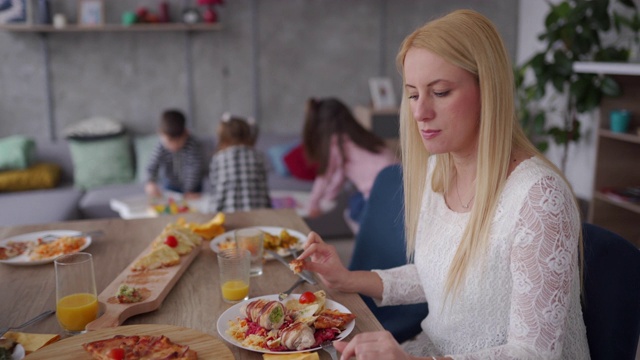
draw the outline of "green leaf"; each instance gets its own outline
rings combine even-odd
[[[544,153],[548,150],[549,144],[547,141],[541,141],[536,144],[536,146],[540,152]]]
[[[621,92],[621,89],[619,85],[614,79],[609,76],[604,76],[602,79],[600,86],[602,93],[607,96],[612,97],[616,97],[620,96]]]
[[[546,121],[546,116],[543,112],[539,112],[534,118],[533,123],[533,128],[535,133],[543,133]]]
[[[554,51],[555,70],[558,75],[565,77],[569,77],[573,72],[573,63],[568,57],[565,52],[561,50]]]

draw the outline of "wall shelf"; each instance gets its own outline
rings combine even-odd
[[[136,24],[128,26],[117,24],[108,24],[92,26],[69,24],[61,28],[56,28],[51,25],[21,25],[6,24],[0,25],[0,30],[15,32],[46,33],[83,32],[136,32],[181,31],[217,31],[222,29],[221,23],[200,23],[196,24],[174,23],[158,23],[156,24]]]
[[[626,63],[604,62],[574,62],[573,67],[574,71],[580,73],[593,73],[597,74],[620,75],[640,75],[640,63]]]
[[[576,72],[587,73],[604,74],[613,76],[620,86],[623,94],[617,98],[603,97],[600,104],[600,112],[597,141],[593,196],[590,204],[588,222],[601,226],[619,234],[640,248],[640,227],[636,224],[640,223],[640,204],[620,199],[607,193],[607,189],[622,188],[640,186],[640,135],[638,131],[640,127],[640,64],[629,63],[576,62],[573,67]],[[609,113],[615,109],[626,109],[631,112],[632,118],[628,133],[623,133],[614,132],[609,129]]]

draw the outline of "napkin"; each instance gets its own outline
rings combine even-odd
[[[304,353],[282,354],[263,354],[263,359],[266,360],[319,360],[319,356],[317,352],[310,353],[306,352]]]
[[[49,344],[57,341],[60,339],[60,335],[56,334],[38,334],[18,332],[8,331],[10,332],[5,333],[4,337],[12,340],[20,344],[24,347],[26,353],[28,354],[37,350]]]

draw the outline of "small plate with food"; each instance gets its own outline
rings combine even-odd
[[[236,304],[228,309],[218,318],[217,327],[219,335],[229,343],[247,350],[263,353],[276,354],[305,352],[318,350],[324,342],[343,339],[349,335],[355,327],[355,316],[344,306],[334,301],[326,299],[326,293],[321,290],[314,293],[308,292],[290,295],[285,301],[280,302],[277,294],[258,297]]]
[[[0,240],[0,263],[15,265],[38,265],[53,262],[55,258],[61,255],[78,252],[83,250],[90,246],[92,241],[91,236],[85,235],[78,231],[70,230],[48,230],[37,232],[23,234]]]
[[[265,250],[271,250],[276,252],[282,256],[286,256],[290,255],[290,248],[301,249],[307,240],[307,236],[298,231],[281,227],[267,226],[254,227],[263,231],[264,235],[264,246]],[[213,251],[217,253],[222,250],[235,247],[234,230],[224,233],[212,239],[210,246]],[[268,260],[274,259],[273,257],[265,251],[264,258]]]

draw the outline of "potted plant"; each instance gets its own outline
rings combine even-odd
[[[584,113],[595,109],[603,96],[619,96],[620,88],[614,79],[605,75],[577,73],[573,70],[573,63],[577,61],[603,61],[624,62],[628,61],[632,42],[638,43],[638,33],[640,29],[640,18],[637,7],[633,0],[569,0],[553,3],[547,0],[549,11],[546,16],[544,31],[537,37],[547,45],[523,64],[515,69],[515,74],[518,105],[518,115],[523,127],[533,141],[544,152],[548,147],[549,137],[557,144],[563,146],[561,168],[565,171],[569,144],[580,139],[580,123],[577,117],[579,113]],[[565,95],[563,105],[549,107],[548,86],[552,86],[559,93]],[[613,41],[605,41],[606,35],[629,34],[631,43],[621,43],[617,35]],[[561,118],[561,124],[549,127],[547,115],[555,114]]]

